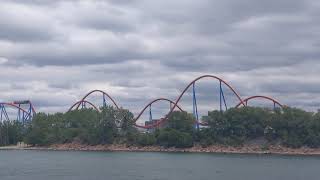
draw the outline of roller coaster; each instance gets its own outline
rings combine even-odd
[[[225,89],[229,89],[234,96],[235,96],[238,103],[231,107],[240,108],[238,107],[249,106],[248,103],[256,99],[260,99],[266,101],[271,102],[274,108],[282,108],[283,106],[280,102],[271,97],[258,95],[249,97],[242,99],[238,92],[228,83],[224,80],[216,76],[210,75],[204,75],[195,79],[189,83],[175,101],[165,98],[160,98],[153,100],[146,104],[146,105],[135,118],[135,127],[145,129],[150,129],[160,127],[168,120],[168,116],[174,111],[177,110],[184,111],[179,104],[183,96],[191,89],[192,93],[192,104],[193,114],[196,121],[195,124],[198,129],[200,125],[201,126],[206,126],[206,124],[200,121],[199,116],[198,110],[197,93],[197,83],[204,79],[216,80],[218,83],[219,94],[218,92],[219,99],[219,107],[220,111],[228,110],[228,105],[226,101]],[[111,105],[118,109],[119,107],[115,100],[107,93],[101,90],[93,90],[88,93],[79,101],[74,104],[70,107],[69,111],[81,108],[85,108],[89,107],[89,106],[98,111],[100,111],[98,107],[92,102],[87,99],[91,95],[95,93],[101,94],[102,100],[102,106],[107,106],[107,101],[111,102]],[[167,114],[163,117],[159,119],[153,119],[153,105],[159,102],[169,102],[169,109]],[[148,109],[149,113],[149,120],[145,121],[145,125],[139,125],[137,122]]]
[[[199,126],[207,126],[199,118],[198,106],[197,87],[198,82],[204,79],[218,81],[218,87],[219,105],[218,109],[221,111],[226,111],[229,107],[233,107],[237,108],[241,107],[248,106],[252,101],[257,99],[269,102],[272,104],[273,108],[282,108],[283,106],[280,102],[273,98],[266,96],[259,95],[248,97],[243,99],[240,95],[231,85],[221,78],[211,75],[204,75],[195,79],[188,84],[183,90],[180,94],[175,101],[171,100],[167,98],[158,98],[153,100],[146,104],[142,110],[138,113],[134,119],[135,121],[135,127],[145,129],[150,129],[160,127],[168,120],[168,116],[174,111],[178,110],[180,111],[184,111],[180,104],[181,104],[181,100],[187,93],[187,91],[191,91],[192,103],[192,114],[194,115],[196,128],[199,128]],[[0,102],[0,122],[5,121],[10,121],[15,120],[24,123],[30,122],[36,113],[35,109],[33,105],[29,99],[24,101],[4,102]],[[69,111],[76,110],[82,108],[88,108],[90,107],[97,111],[100,111],[100,107],[106,107],[108,103],[117,109],[120,109],[120,107],[114,99],[107,93],[101,90],[93,90],[88,93],[81,99],[72,105],[69,109]],[[168,110],[166,114],[161,118],[157,119],[153,117],[154,104],[164,102],[168,103]],[[229,90],[234,97],[237,102],[235,105],[231,106],[227,105],[226,96],[225,90]],[[98,94],[101,100],[102,104],[101,106],[97,105],[88,99],[88,98],[94,94]],[[148,112],[149,119],[145,121],[145,125],[138,124],[138,122],[146,112],[147,110]]]
[[[13,120],[21,122],[24,124],[32,121],[32,119],[36,113],[36,112],[33,105],[30,100],[24,100],[24,101],[4,102],[0,102],[0,122],[7,121],[13,121]]]

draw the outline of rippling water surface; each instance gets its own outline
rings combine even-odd
[[[320,157],[284,156],[256,155],[233,155],[211,154],[173,153],[150,153],[118,152],[74,152],[36,151],[0,151],[0,180],[56,180],[60,179],[67,180],[149,180],[208,180],[278,180],[320,180]]]

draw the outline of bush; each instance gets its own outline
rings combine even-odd
[[[209,130],[205,130],[208,136],[218,143],[228,145],[241,145],[246,141],[257,138],[264,137],[269,141],[274,141],[278,139],[281,141],[283,145],[296,148],[306,145],[314,147],[320,146],[318,137],[320,137],[320,120],[311,120],[319,116],[314,116],[310,113],[296,108],[284,108],[281,110],[271,111],[267,109],[248,107],[243,107],[245,108],[230,109],[224,112],[216,111],[212,111],[207,114],[209,115],[202,118],[209,123]]]
[[[121,109],[116,109],[112,107],[105,107],[101,108],[101,112],[98,112],[93,109],[84,109],[72,111],[65,113],[58,113],[49,115],[42,113],[37,114],[33,119],[32,123],[28,125],[25,137],[25,142],[34,145],[47,145],[57,143],[69,143],[75,141],[86,144],[94,145],[101,144],[112,144],[116,138],[122,135],[126,136],[129,135],[132,130],[133,115],[129,111]],[[122,127],[120,131],[118,129],[117,124]]]
[[[150,146],[155,145],[157,140],[156,139],[155,135],[153,134],[147,133],[145,134],[140,134],[138,137],[137,144],[141,146]]]
[[[289,147],[298,148],[306,144],[310,131],[308,133],[308,124],[312,122],[313,114],[296,108],[291,108],[285,107],[287,108],[283,108],[282,112],[280,112],[273,116],[271,121],[270,123],[271,127],[275,130],[275,135],[277,138],[281,140],[282,144]]]
[[[168,120],[167,127],[182,132],[193,134],[194,132],[195,119],[192,114],[188,114],[187,112],[174,111],[168,116]]]
[[[157,139],[157,143],[162,146],[167,147],[172,147],[183,148],[192,147],[193,145],[193,136],[187,133],[178,131],[174,129],[167,128],[167,129],[160,130],[160,132]]]
[[[264,130],[270,116],[271,112],[267,110],[259,108],[247,107],[242,108],[234,108],[224,112],[216,111],[212,111],[208,113],[208,116],[204,116],[203,120],[207,122],[210,128],[205,130],[207,134],[210,138],[218,143],[229,145],[241,145],[245,140],[252,139],[264,136]]]

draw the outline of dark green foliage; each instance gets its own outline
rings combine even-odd
[[[195,135],[195,128],[194,130],[195,121],[194,117],[192,115],[185,112],[180,112],[176,111],[176,112],[171,113],[168,118],[168,120],[167,127],[163,129],[156,131],[157,143],[162,146],[169,147],[185,148],[194,146],[193,145],[194,141],[193,135]]]
[[[284,108],[282,113],[277,113],[273,118],[271,122],[271,126],[276,132],[276,137],[281,139],[282,143],[287,146],[295,148],[301,147],[301,146],[305,145],[307,139],[309,135],[308,133],[307,124],[311,122],[313,118],[311,113],[299,109],[293,108],[286,108],[288,107]]]
[[[28,128],[25,138],[26,143],[34,145],[47,145],[55,143],[68,143],[76,141],[81,143],[93,145],[102,144],[111,144],[121,134],[126,134],[130,129],[129,124],[133,122],[133,115],[129,111],[121,109],[117,110],[112,107],[106,107],[101,109],[101,113],[91,109],[86,109],[71,111],[64,114],[59,113],[51,115],[40,113],[35,116],[31,124]],[[118,125],[124,128],[119,131]]]
[[[202,142],[201,143],[205,145],[215,143],[229,145],[240,145],[249,140],[263,137],[267,139],[268,141],[273,142],[279,141],[284,145],[289,147],[298,148],[302,146],[319,147],[320,145],[320,115],[304,111],[300,109],[285,107],[281,110],[271,111],[267,109],[248,107],[243,107],[245,108],[231,109],[225,112],[215,111],[209,112],[208,115],[202,118],[209,124],[209,128],[202,130],[201,135]]]
[[[169,115],[168,120],[167,127],[179,131],[192,134],[194,132],[195,120],[195,119],[192,114],[188,114],[187,112],[174,111]]]
[[[167,129],[164,129],[160,130],[160,132],[157,138],[157,143],[162,146],[167,147],[172,147],[183,148],[192,147],[193,145],[193,138],[191,134],[179,131],[175,129],[165,128]]]
[[[21,122],[15,121],[9,122],[11,121],[2,121],[4,122],[0,122],[0,146],[9,145],[14,145],[21,141],[22,141],[23,126]]]
[[[270,111],[259,108],[246,107],[242,108],[234,108],[229,110],[225,112],[215,111],[209,112],[208,115],[203,117],[203,120],[207,122],[210,128],[205,130],[205,137],[210,141],[214,141],[221,144],[232,145],[238,145],[242,144],[245,140],[260,137],[264,135],[264,130],[269,119]]]
[[[141,146],[149,146],[156,145],[157,140],[154,134],[152,133],[146,133],[138,135],[137,144]]]
[[[62,114],[61,113],[50,115],[40,113],[35,116],[32,124],[28,127],[25,139],[26,143],[34,145],[47,145],[55,143],[67,143],[76,141],[81,143],[93,145],[102,144],[109,144],[114,142],[121,143],[125,143],[130,146],[131,145],[149,146],[158,144],[168,147],[175,147],[180,148],[193,146],[194,119],[191,115],[184,112],[174,112],[169,117],[167,128],[151,133],[140,133],[134,126],[134,121],[132,113],[124,109],[117,110],[111,107],[102,108],[100,113],[92,109],[86,109],[73,111]]]
[[[208,112],[208,115],[203,117],[203,121],[207,122],[208,126],[197,131],[195,128],[195,120],[193,116],[185,112],[174,112],[168,116],[167,122],[162,129],[151,130],[147,132],[139,132],[134,126],[134,118],[132,113],[124,109],[117,110],[112,107],[105,107],[99,112],[92,109],[86,109],[73,111],[65,113],[48,114],[40,113],[34,117],[32,123],[24,126],[18,122],[0,122],[0,145],[6,145],[15,144],[20,141],[24,140],[27,144],[36,145],[48,145],[56,143],[69,143],[74,142],[92,145],[118,143],[124,143],[129,146],[133,145],[146,146],[158,145],[166,147],[186,148],[191,147],[196,143],[205,147],[216,144],[236,146],[242,145],[251,140],[264,138],[271,143],[280,143],[286,146],[296,148],[304,146],[315,148],[320,147],[320,113],[312,113],[304,111],[300,109],[286,107],[280,110],[272,111],[267,109],[250,107],[238,108],[234,108],[224,112],[216,111]]]
[[[310,147],[315,148],[316,148],[320,147],[320,114],[318,111],[318,113],[314,115],[310,121],[306,122],[306,123],[305,127],[307,132],[306,131],[307,137],[305,139],[304,143]]]

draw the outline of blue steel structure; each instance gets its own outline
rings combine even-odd
[[[107,105],[106,95],[104,93],[103,95],[103,107],[106,107]]]
[[[199,129],[199,125],[200,125],[198,109],[197,103],[196,88],[196,83],[195,81],[192,85],[193,102],[193,114],[196,121],[195,127],[198,129]],[[225,110],[229,110],[228,109],[224,93],[222,85],[222,81],[220,79],[219,82],[219,86],[220,102],[220,110],[222,113],[223,109],[223,105],[225,109]]]
[[[149,109],[149,121],[152,121],[153,120],[152,111],[152,104],[150,104]]]
[[[16,101],[12,103],[6,103],[4,102],[0,103],[0,121],[18,121],[23,123],[24,124],[30,122],[35,114],[35,111],[32,104],[29,100],[25,100],[27,101]],[[8,114],[7,108],[9,107],[17,110],[16,118],[12,118],[12,116]]]
[[[86,102],[82,101],[84,102],[81,102],[81,108],[86,108]]]
[[[225,108],[225,110],[229,110],[228,109],[225,98],[222,85],[222,81],[220,79],[219,83],[220,91],[220,111],[222,111],[222,101],[223,101]]]
[[[0,103],[0,107],[1,111],[0,120],[1,122],[5,120],[9,121],[10,120],[5,107],[4,104]]]
[[[195,126],[198,131],[199,129],[199,117],[198,113],[197,100],[196,96],[195,81],[192,86],[193,96],[193,114],[196,120]]]

